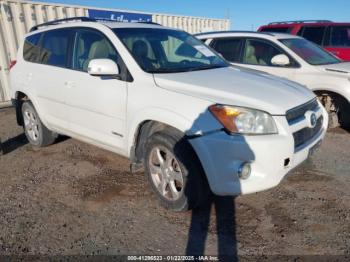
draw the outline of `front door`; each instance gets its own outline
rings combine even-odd
[[[71,65],[72,69],[65,76],[68,93],[67,98],[67,104],[70,108],[69,118],[71,131],[86,138],[93,140],[99,143],[119,149],[124,148],[125,134],[127,91],[127,83],[125,79],[119,79],[108,77],[91,76],[87,72],[88,65],[91,60],[103,58],[115,61],[119,67],[124,66],[118,53],[110,41],[101,32],[91,29],[76,29]],[[123,73],[123,68],[119,70]]]
[[[266,72],[270,74],[289,79],[295,82],[295,76],[298,70],[298,66],[295,61],[282,50],[268,41],[257,39],[247,39],[244,47],[242,59],[242,63],[236,65],[244,66],[249,68]],[[277,66],[272,64],[271,61],[273,57],[282,54],[286,54],[290,59],[291,63],[287,66]]]

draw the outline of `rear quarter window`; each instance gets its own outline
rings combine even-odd
[[[40,51],[39,42],[42,35],[43,34],[33,34],[35,35],[31,35],[25,38],[23,49],[23,57],[25,61],[32,62],[38,62],[40,54]]]

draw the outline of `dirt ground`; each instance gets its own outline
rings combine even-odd
[[[0,157],[0,255],[128,255],[188,255],[201,254],[221,256],[230,255],[230,262],[236,256],[264,256],[268,258],[277,255],[303,256],[307,255],[350,256],[350,134],[341,130],[329,132],[320,150],[305,164],[297,169],[276,188],[260,193],[234,198],[215,197],[204,209],[182,213],[173,213],[162,208],[151,191],[143,174],[130,175],[129,170],[129,163],[127,159],[72,139],[62,139],[54,145],[40,150],[33,149],[26,141],[21,129],[16,125],[14,111],[10,109],[0,110],[0,135],[6,153]],[[346,257],[338,257],[341,261]]]

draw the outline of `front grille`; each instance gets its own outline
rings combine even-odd
[[[306,127],[298,131],[293,134],[295,144],[295,148],[296,150],[304,144],[313,139],[318,133],[322,128],[323,124],[323,116],[320,116],[317,121],[316,126],[313,128]]]
[[[307,103],[292,109],[288,110],[286,114],[287,122],[288,120],[289,125],[293,124],[293,123],[301,120],[304,119],[304,116],[307,111],[317,111],[317,109],[319,106],[316,98],[311,101]]]

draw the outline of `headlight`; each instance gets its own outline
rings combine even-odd
[[[210,111],[225,128],[228,132],[250,135],[274,134],[278,133],[278,131],[274,120],[271,115],[263,111],[252,109],[240,107],[220,105],[214,105],[209,107]]]

